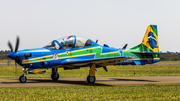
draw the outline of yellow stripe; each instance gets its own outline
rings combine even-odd
[[[58,59],[71,58],[71,57],[86,56],[86,55],[92,55],[97,53],[89,53],[89,54],[83,54],[83,55],[67,56],[67,57],[62,57]],[[54,60],[54,59],[38,60],[38,61],[25,62],[26,63],[40,62],[40,61]],[[24,62],[23,63],[24,63]]]
[[[53,58],[52,59],[46,59],[46,60],[37,60],[37,61],[32,61],[32,62],[25,62],[26,60],[23,60],[22,64],[26,63],[41,62],[41,61],[53,60]],[[86,49],[81,49],[81,50],[71,51],[72,54],[73,52],[78,52],[78,51],[88,50],[88,49],[95,49],[95,48],[99,48],[100,46],[97,47],[87,48]],[[48,55],[48,56],[38,57],[38,58],[32,58],[32,59],[29,59],[29,61],[31,61],[31,60],[35,60],[35,59],[41,59],[41,58],[49,57],[54,55]],[[65,51],[64,53],[60,53],[58,55],[67,54]],[[63,57],[64,58],[72,57],[72,56]],[[77,54],[76,56],[73,56],[74,57],[78,56]],[[87,55],[85,54],[84,56]],[[61,57],[60,59],[62,59]],[[79,56],[81,56],[79,55]],[[83,56],[83,55],[82,56]]]
[[[49,57],[54,55],[47,55],[49,56],[44,56],[36,58],[28,59],[31,60],[43,58]]]
[[[119,53],[119,51],[114,51],[116,52],[111,52],[105,53],[101,53],[101,55],[110,54],[115,53]]]
[[[134,59],[127,59],[130,60],[146,60],[151,59],[153,58],[136,58]],[[152,59],[154,60],[159,59],[161,58],[154,58]]]
[[[95,53],[91,53],[87,54],[77,55],[72,56],[60,57],[57,59],[61,59],[74,57],[83,56],[97,54]],[[52,59],[40,60],[28,62],[24,62],[27,60],[23,60],[22,64],[29,63],[39,62],[43,61],[54,60],[53,57]],[[77,52],[89,49],[93,49],[101,47],[99,45],[98,47],[88,48],[74,51],[70,51],[73,52]],[[115,53],[119,53],[119,51],[115,51],[115,52],[101,53],[101,55],[110,54]],[[41,57],[30,59],[28,60],[33,60],[42,58],[51,56],[53,55],[51,55],[47,56]],[[64,53],[60,53],[57,55],[68,54],[66,52]]]
[[[33,70],[29,71],[37,74],[45,74],[40,72],[41,71],[48,70],[45,68],[46,69],[42,68],[41,68],[39,69],[38,69]]]
[[[22,64],[31,63],[44,61],[52,60],[54,59],[48,59],[44,60],[39,60],[37,61],[25,62],[23,60]]]
[[[101,47],[99,45],[98,47],[88,48],[79,50],[73,51],[71,51],[71,53],[75,52],[84,51],[82,50],[93,49]],[[54,55],[47,55],[49,56],[45,56],[36,58],[28,59],[31,60],[32,60],[44,58],[49,57]],[[68,54],[65,52],[63,53],[59,53],[58,55]]]
[[[85,50],[90,49],[100,48],[100,46],[96,47],[95,47],[83,49],[74,51],[70,51],[73,53],[73,52],[77,52]],[[58,55],[59,55],[59,54],[58,53]]]
[[[79,55],[71,56],[59,58],[60,59],[73,57],[83,56],[97,54],[95,53],[88,53],[90,54]]]

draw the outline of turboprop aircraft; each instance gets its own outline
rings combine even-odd
[[[149,25],[145,34],[143,41],[138,45],[134,47],[127,50],[126,45],[121,49],[109,47],[108,45],[104,45],[104,46],[98,44],[97,41],[95,42],[90,39],[78,36],[72,35],[64,37],[54,40],[47,45],[41,48],[31,49],[19,50],[18,52],[19,41],[19,37],[17,37],[16,47],[14,52],[13,49],[12,45],[9,41],[8,44],[9,48],[10,46],[11,52],[7,56],[12,59],[18,64],[24,68],[23,71],[23,75],[18,78],[21,83],[25,83],[27,79],[25,75],[27,74],[25,73],[32,74],[41,74],[45,73],[47,69],[52,69],[52,73],[51,78],[53,81],[57,81],[59,79],[58,68],[64,68],[64,70],[73,69],[79,69],[82,67],[90,67],[89,74],[87,77],[87,82],[89,83],[93,83],[96,81],[95,74],[96,68],[100,68],[101,67],[105,69],[107,72],[107,70],[106,66],[111,65],[122,65],[126,64],[139,65],[150,64],[155,63],[160,61],[159,54],[164,54],[160,52],[159,51],[159,44],[158,39],[157,26],[155,25]]]

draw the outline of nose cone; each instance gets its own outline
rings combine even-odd
[[[17,56],[18,55],[17,52],[12,52],[8,54],[7,57],[12,58],[10,59],[17,60],[18,59]]]

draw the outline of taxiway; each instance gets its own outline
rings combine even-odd
[[[0,88],[9,87],[45,87],[62,86],[105,86],[122,85],[137,85],[154,84],[180,84],[180,76],[146,76],[142,77],[96,77],[96,82],[93,84],[89,84],[86,82],[86,78],[59,78],[59,80],[55,82],[54,82],[49,78],[28,78],[27,82],[25,83],[20,83],[18,79],[0,79]]]

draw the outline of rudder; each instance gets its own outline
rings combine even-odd
[[[149,25],[147,29],[143,39],[141,43],[138,45],[125,51],[124,53],[125,55],[123,56],[127,55],[125,54],[133,56],[136,58],[132,60],[134,64],[138,65],[149,64],[153,63],[158,62],[160,61],[159,54],[159,45],[158,38],[157,25]]]
[[[148,48],[153,52],[159,52],[159,45],[158,38],[157,25],[149,25],[146,31],[145,35],[141,44],[144,44],[142,45],[147,46],[143,48]]]

